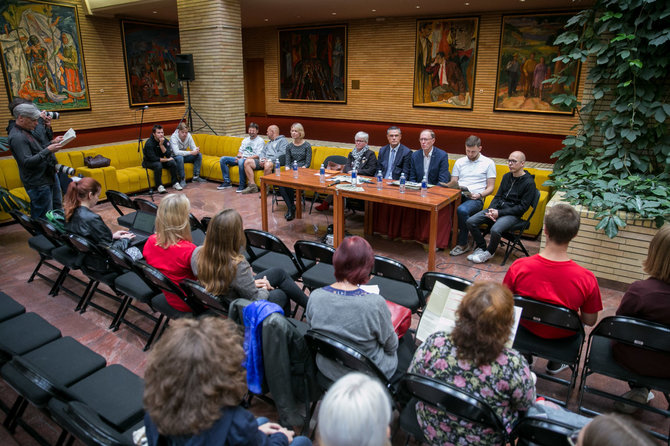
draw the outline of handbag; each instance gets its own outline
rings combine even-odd
[[[106,167],[110,166],[111,160],[99,154],[94,157],[88,156],[84,157],[84,161],[85,165],[89,168],[99,168]]]
[[[391,313],[391,319],[394,330],[398,337],[401,338],[407,331],[411,325],[411,316],[412,314],[410,309],[390,301],[386,300],[387,307],[388,307]]]

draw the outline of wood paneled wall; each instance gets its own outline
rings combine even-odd
[[[391,123],[424,124],[428,126],[440,126],[564,135],[571,133],[571,128],[577,121],[576,116],[520,113],[516,112],[493,112],[502,12],[480,14],[480,27],[476,66],[473,110],[418,108],[412,106],[413,92],[412,88],[415,51],[416,17],[388,18],[384,21],[362,20],[348,22],[348,81],[347,104],[333,104],[282,102],[278,101],[278,58],[277,27],[243,30],[244,58],[264,57],[265,63],[266,106],[268,115],[297,116],[375,121]],[[352,80],[360,80],[360,90],[350,89]],[[583,88],[583,82],[579,81],[579,97]],[[259,48],[264,48],[264,53],[259,55]]]
[[[85,9],[83,0],[72,2],[77,5],[88,85],[91,103],[91,110],[66,112],[61,114],[60,119],[52,122],[55,132],[64,131],[71,127],[76,130],[135,124],[140,121],[140,113],[129,107],[128,94],[126,83],[120,20],[116,19],[100,18],[85,15]],[[145,111],[144,122],[162,122],[179,120],[184,112],[184,105],[170,105],[166,106],[151,106]],[[7,108],[8,100],[4,76],[0,90],[0,122],[4,123],[11,118]],[[5,125],[1,125],[0,133],[5,134]],[[149,131],[145,129],[143,134],[148,135]]]

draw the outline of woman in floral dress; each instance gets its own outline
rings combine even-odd
[[[415,353],[409,372],[444,381],[486,401],[499,416],[508,432],[519,418],[535,401],[534,383],[526,360],[519,352],[503,347],[509,336],[513,321],[513,296],[508,289],[499,284],[483,282],[475,284],[469,288],[458,309],[456,326],[450,335],[441,330],[428,337]],[[492,430],[456,417],[419,402],[416,407],[418,421],[423,430],[426,441],[432,445],[494,445],[503,444],[503,439]]]

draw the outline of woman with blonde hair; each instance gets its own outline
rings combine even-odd
[[[293,141],[288,144],[286,148],[286,170],[292,169],[294,160],[299,168],[309,168],[311,163],[312,149],[311,144],[304,140],[305,134],[304,128],[301,123],[296,122],[291,125],[290,135]],[[295,188],[280,187],[279,191],[287,206],[287,210],[285,217],[287,221],[293,220],[295,216]]]
[[[222,303],[227,304],[238,298],[253,300],[265,299],[281,306],[287,315],[290,308],[290,299],[303,307],[307,306],[307,297],[288,274],[282,268],[271,268],[253,276],[251,267],[241,253],[245,246],[242,217],[235,209],[225,209],[214,216],[209,223],[204,245],[195,249],[191,261],[191,269],[208,291],[218,297]]]
[[[470,286],[456,312],[456,326],[450,334],[440,330],[430,335],[415,353],[409,372],[444,381],[472,394],[482,397],[500,418],[509,433],[522,413],[528,410],[535,400],[535,387],[528,364],[521,354],[504,346],[510,335],[514,318],[514,303],[512,294],[505,286],[490,282],[480,282]],[[435,445],[449,444],[470,445],[504,445],[504,439],[495,433],[476,425],[452,418],[445,412],[419,402],[416,407],[418,420],[428,444]]]
[[[646,279],[632,283],[623,297],[616,312],[616,315],[633,317],[639,319],[662,324],[670,327],[670,224],[666,224],[655,235],[649,245],[647,258],[643,263],[643,269],[650,277]],[[670,378],[670,367],[659,367],[659,364],[670,364],[670,355],[658,352],[654,352],[619,343],[615,343],[612,348],[614,359],[627,369],[641,375],[666,379]],[[641,387],[634,387],[622,397],[641,403],[646,403],[649,398],[649,389]],[[626,413],[632,413],[638,410],[637,407],[616,402],[614,406],[617,410]]]
[[[148,264],[158,269],[176,284],[185,279],[196,279],[191,269],[191,258],[196,246],[192,242],[189,218],[190,203],[185,194],[169,194],[163,198],[159,204],[155,224],[155,233],[150,236],[144,246],[143,254]],[[192,312],[191,308],[179,297],[166,291],[164,294],[168,303],[176,310],[183,312]]]
[[[149,446],[188,446],[225,445],[229,446],[282,445],[307,446],[312,444],[306,437],[293,438],[294,432],[264,419],[258,419],[239,405],[247,391],[245,373],[242,365],[244,358],[243,341],[238,329],[231,321],[213,317],[205,317],[198,319],[184,318],[172,321],[169,328],[150,352],[144,377],[145,381],[144,397],[146,434]]]

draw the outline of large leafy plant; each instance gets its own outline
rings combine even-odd
[[[579,12],[569,21],[564,32],[554,42],[561,47],[561,55],[556,58],[566,64],[565,69],[544,82],[566,84],[576,81],[563,73],[569,73],[572,65],[583,62],[589,70],[582,104],[574,95],[562,94],[553,97],[553,103],[577,107],[580,120],[575,133],[564,140],[562,149],[552,155],[556,160],[552,179],[547,183],[564,192],[567,201],[584,205],[595,213],[598,225],[610,237],[614,237],[626,224],[618,212],[634,212],[645,218],[653,219],[659,228],[670,215],[670,9],[670,2],[666,0],[597,0],[593,8]]]

